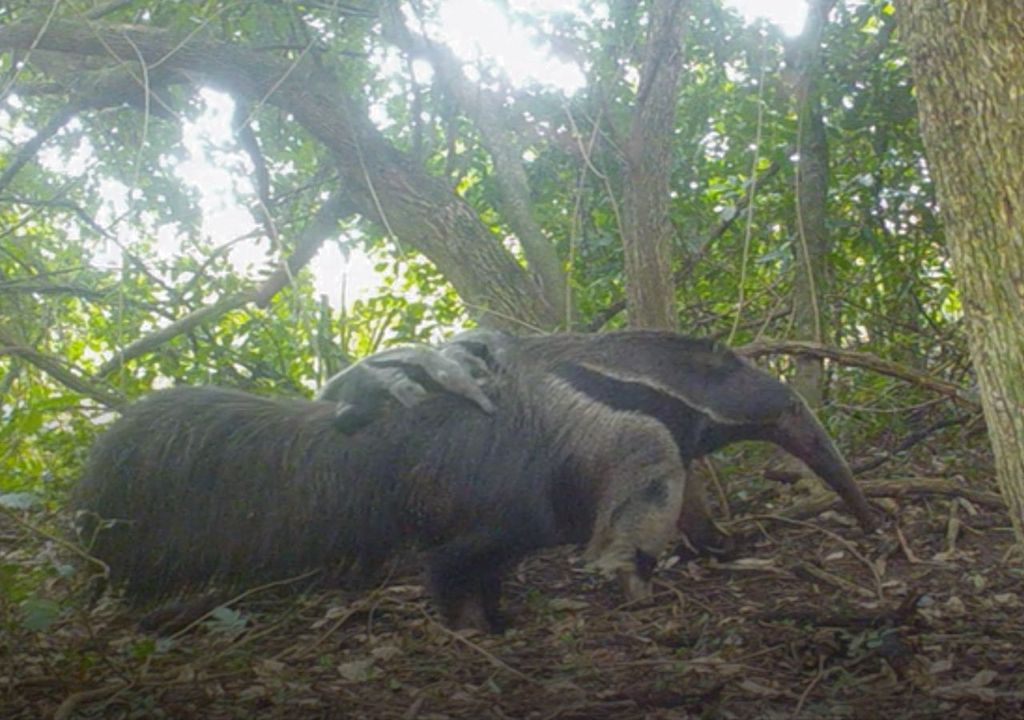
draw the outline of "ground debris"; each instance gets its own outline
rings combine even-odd
[[[138,632],[135,615],[108,598],[88,610],[66,597],[54,596],[60,617],[42,630],[20,626],[17,606],[6,607],[9,628],[0,669],[0,718],[271,718],[324,717],[411,720],[470,717],[545,720],[663,718],[1016,718],[1024,716],[1024,569],[1007,559],[1012,537],[1001,509],[946,494],[929,498],[927,512],[917,500],[887,502],[888,522],[881,531],[867,537],[832,514],[777,523],[764,515],[752,520],[760,539],[743,545],[737,559],[663,563],[651,602],[623,605],[615,589],[580,571],[578,552],[563,547],[530,558],[509,575],[506,600],[512,628],[503,636],[455,633],[439,624],[414,572],[392,574],[387,585],[365,592],[284,588],[253,594],[168,639]],[[12,536],[0,549],[27,556],[26,538]]]

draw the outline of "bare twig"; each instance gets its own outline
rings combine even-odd
[[[819,656],[817,673],[801,694],[793,713],[793,718],[798,717],[809,695],[818,684],[827,677],[841,669],[838,667],[834,667],[824,670],[824,657]]]
[[[236,102],[234,117],[235,132],[239,146],[248,156],[253,165],[253,179],[257,196],[257,214],[267,234],[276,247],[279,241],[279,236],[271,211],[272,202],[270,177],[266,162],[255,133],[252,128],[251,124],[245,121],[250,117],[250,111],[240,102]]]
[[[233,597],[221,602],[173,634],[171,638],[177,638],[182,636],[211,616],[217,608],[237,603],[248,597],[266,590],[295,583],[311,577],[321,572],[318,568],[295,576],[269,582],[259,586],[249,588]]]
[[[90,20],[97,20],[102,18],[132,4],[135,0],[112,0],[109,2],[95,7],[84,13],[84,17]]]
[[[857,594],[869,598],[874,598],[875,594],[870,590],[859,585],[841,576],[830,572],[809,562],[796,562],[791,571],[799,577],[803,575],[832,586],[846,594]]]
[[[98,377],[105,377],[122,367],[124,363],[154,350],[169,340],[230,311],[255,301],[258,297],[257,291],[251,289],[227,297],[212,305],[201,308],[171,323],[165,327],[141,338],[130,344],[101,366],[97,372]]]
[[[964,497],[973,503],[996,509],[1005,509],[1005,503],[998,493],[975,490],[961,486],[947,479],[911,477],[909,478],[892,478],[885,480],[861,481],[857,484],[868,497],[922,497],[932,495],[938,495],[950,497]],[[802,518],[814,516],[839,505],[840,500],[827,494],[794,505],[784,514],[788,517]]]
[[[821,533],[833,539],[844,547],[857,559],[868,568],[874,580],[877,597],[881,600],[884,596],[881,577],[876,566],[867,558],[850,542],[836,533],[813,523],[777,515],[762,515],[761,517],[811,529]]]
[[[681,266],[673,275],[673,281],[676,286],[681,286],[689,279],[696,267],[713,243],[730,229],[743,215],[752,196],[749,192],[739,198],[732,213],[721,217],[708,234],[700,243],[699,248],[689,254]],[[587,327],[588,332],[596,332],[626,308],[626,301],[622,299],[613,303],[597,314]],[[762,186],[770,179],[777,175],[782,166],[779,162],[773,162],[764,171],[759,173],[757,183]]]
[[[975,415],[962,415],[962,416],[940,420],[923,429],[910,434],[891,450],[879,457],[863,461],[852,466],[851,471],[855,474],[859,474],[875,468],[890,460],[898,454],[905,451],[916,444],[922,441],[941,429],[963,424],[976,417]]]
[[[502,207],[502,216],[519,240],[528,265],[539,281],[545,299],[557,308],[564,298],[565,277],[560,260],[551,242],[544,234],[532,211],[529,183],[522,159],[522,142],[508,129],[508,114],[504,94],[491,91],[471,82],[464,74],[461,62],[451,50],[411,31],[406,24],[397,2],[382,3],[380,14],[384,37],[407,53],[410,58],[426,58],[435,70],[435,80],[473,122],[493,163],[492,171]]]
[[[8,508],[0,505],[0,511],[10,520],[27,531],[37,535],[61,547],[78,556],[87,562],[97,566],[105,572],[109,570],[108,566],[102,561],[92,556],[75,543],[71,542],[22,519],[15,512]]]
[[[339,219],[347,213],[346,204],[338,193],[334,193],[320,207],[312,219],[308,222],[297,240],[291,254],[280,267],[271,274],[255,292],[256,302],[261,307],[266,306],[272,297],[289,284],[296,273],[313,258],[324,241],[337,231]]]
[[[713,486],[719,499],[720,509],[724,520],[728,521],[733,516],[722,483],[711,459],[708,455],[703,458],[703,464],[711,478]]]
[[[495,666],[510,673],[531,685],[543,688],[543,684],[531,678],[508,664],[481,646],[473,642],[463,635],[450,629],[435,619],[424,609],[420,607],[420,612],[429,623],[454,640],[477,652]]]
[[[36,154],[45,142],[55,135],[79,112],[84,108],[83,104],[74,100],[58,110],[36,134],[11,155],[0,177],[0,191],[6,188],[18,171],[28,163]]]
[[[53,715],[54,720],[69,720],[79,706],[86,703],[109,697],[132,687],[133,683],[118,680],[108,686],[72,693],[63,700]]]
[[[764,90],[767,65],[763,64],[758,85],[756,126],[750,177],[748,187],[744,229],[743,245],[735,313],[728,339],[729,344],[732,343],[738,330],[744,309],[745,303],[746,279],[753,225],[754,199],[756,195],[758,180],[758,168],[760,161],[764,106]]]

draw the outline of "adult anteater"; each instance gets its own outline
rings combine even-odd
[[[373,569],[399,548],[413,546],[427,550],[428,584],[445,619],[453,625],[498,630],[501,571],[533,549],[568,542],[587,542],[587,557],[601,570],[619,577],[631,598],[649,593],[653,561],[672,535],[684,491],[684,468],[671,433],[656,419],[596,403],[552,374],[511,369],[496,373],[488,390],[498,410],[489,415],[460,397],[440,394],[401,412],[385,413],[359,434],[347,435],[336,431],[334,403],[271,399],[217,388],[179,388],[158,392],[134,405],[97,441],[74,500],[94,554],[109,565],[112,582],[123,585],[129,598],[145,601],[217,583],[238,584],[291,576],[309,567]]]
[[[876,521],[845,460],[811,410],[791,388],[742,359],[722,344],[663,331],[629,330],[597,334],[562,334],[516,337],[495,331],[475,330],[450,340],[436,351],[463,363],[468,374],[486,359],[488,368],[512,367],[553,374],[592,401],[615,410],[639,413],[661,421],[676,440],[684,464],[735,441],[758,440],[773,442],[809,465],[843,500],[865,530],[873,527]],[[723,540],[710,519],[701,483],[694,476],[688,481],[679,526],[698,550],[720,550]],[[406,379],[416,383],[416,377],[410,373]]]

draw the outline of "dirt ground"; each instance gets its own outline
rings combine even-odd
[[[863,483],[885,520],[883,529],[867,537],[840,511],[826,509],[834,499],[798,504],[777,499],[775,490],[736,505],[762,514],[741,517],[725,526],[740,538],[740,554],[733,561],[667,559],[659,570],[653,602],[623,607],[616,589],[582,571],[577,551],[563,547],[528,559],[509,575],[505,600],[512,628],[503,636],[454,633],[438,623],[415,573],[398,573],[370,592],[302,591],[299,583],[256,590],[176,637],[156,638],[137,631],[134,615],[110,598],[89,609],[67,599],[60,620],[42,631],[27,631],[16,622],[16,608],[7,607],[0,681],[0,718],[390,718],[401,720],[456,718],[616,719],[653,718],[1024,718],[1024,568],[1012,548],[1009,520],[991,488],[966,490],[956,478],[884,477]],[[3,563],[24,562],[54,553],[50,542],[28,543],[24,532],[7,524],[0,533]],[[58,595],[64,587],[57,578],[50,589]]]

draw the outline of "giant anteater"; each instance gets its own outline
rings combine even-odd
[[[489,415],[463,398],[445,394],[429,397],[414,407],[376,417],[365,431],[346,436],[334,427],[334,404],[293,399],[269,399],[226,389],[182,387],[158,392],[134,404],[97,440],[74,498],[86,539],[130,598],[143,602],[216,583],[231,585],[291,576],[307,568],[371,570],[403,546],[419,547],[427,553],[428,585],[445,619],[453,625],[500,630],[499,599],[502,570],[534,549],[567,542],[588,542],[586,555],[601,571],[618,576],[631,598],[648,594],[653,561],[672,535],[684,492],[685,471],[673,436],[659,421],[634,411],[609,408],[550,373],[513,368],[495,374],[488,390],[497,410]]]

